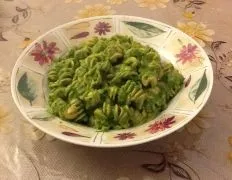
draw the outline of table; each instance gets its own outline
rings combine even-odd
[[[232,180],[232,75],[232,13],[231,9],[232,1],[202,0],[48,0],[0,0],[0,140],[1,144],[0,153],[0,180],[7,180],[27,179],[34,180],[68,179],[83,180],[164,180],[168,179],[209,180]],[[35,38],[52,28],[75,19],[92,16],[110,14],[120,14],[140,16],[164,22],[177,27],[196,39],[204,48],[207,52],[214,68],[214,74],[215,80],[212,94],[206,106],[194,120],[179,131],[157,141],[133,147],[117,149],[100,149],[83,147],[66,143],[49,136],[33,127],[22,117],[11,98],[10,85],[10,73],[17,58],[26,46],[30,44]]]

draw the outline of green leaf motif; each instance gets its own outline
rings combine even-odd
[[[31,118],[36,120],[43,121],[47,121],[52,119],[50,118],[54,117],[49,113],[39,113],[32,115]]]
[[[195,103],[197,100],[202,94],[206,89],[208,84],[208,80],[206,74],[206,70],[205,70],[201,78],[197,80],[195,84],[191,87],[191,89],[189,93],[189,97],[191,101]]]
[[[35,84],[34,85],[33,81],[29,80],[28,77],[27,73],[25,72],[21,77],[19,80],[17,88],[19,92],[24,98],[28,100],[31,106],[32,106],[32,102],[34,101],[36,97],[36,93]]]
[[[165,31],[152,25],[140,22],[132,22],[124,21],[124,22],[128,27],[131,32],[137,36],[141,38],[151,38],[159,35],[165,32]]]

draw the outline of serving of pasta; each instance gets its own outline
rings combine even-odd
[[[48,111],[64,120],[89,126],[102,131],[106,131],[116,129],[124,129],[140,125],[155,118],[159,113],[165,109],[172,98],[179,92],[182,87],[184,79],[182,75],[175,69],[171,63],[162,62],[158,52],[149,46],[145,46],[135,41],[132,37],[120,35],[115,35],[109,38],[104,38],[94,37],[78,46],[72,48],[65,54],[53,61],[48,72],[48,87],[49,91],[48,100]]]

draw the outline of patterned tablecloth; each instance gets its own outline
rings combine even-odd
[[[201,180],[205,179],[210,180],[232,180],[232,75],[232,21],[231,0],[124,0],[4,0],[0,0],[0,143],[0,180],[9,180],[26,179],[33,180],[67,179],[94,180],[159,180],[173,179]],[[37,37],[52,28],[75,19],[92,16],[110,14],[120,14],[140,16],[164,22],[177,27],[196,39],[206,50],[214,67],[215,82],[212,94],[206,106],[194,120],[181,130],[157,141],[135,147],[116,149],[96,149],[72,145],[53,138],[33,127],[24,119],[17,109],[11,97],[10,86],[10,73],[15,63],[17,58],[26,46]]]

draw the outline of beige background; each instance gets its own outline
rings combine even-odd
[[[215,0],[206,0],[197,1],[201,10],[195,7],[184,8],[190,1],[177,2],[162,0],[97,0],[28,0],[24,1],[16,0],[0,0],[0,32],[7,41],[0,41],[0,140],[1,144],[0,151],[0,180],[28,179],[55,180],[63,179],[98,180],[149,180],[184,179],[183,177],[194,179],[227,180],[232,179],[232,158],[227,157],[232,150],[232,146],[228,141],[228,137],[232,136],[232,93],[230,77],[232,73],[232,55],[231,51],[232,45],[232,10],[232,0],[219,1]],[[209,37],[216,41],[226,41],[219,48],[213,51],[210,47],[211,42],[206,42],[205,50],[216,60],[218,69],[215,68],[215,82],[211,97],[203,111],[193,121],[180,131],[154,142],[129,148],[117,149],[94,149],[78,146],[55,140],[34,128],[24,120],[14,104],[10,94],[9,76],[16,60],[24,48],[31,41],[25,41],[25,37],[32,40],[55,26],[74,20],[78,16],[82,16],[86,10],[86,5],[97,8],[99,3],[105,10],[93,12],[100,14],[123,14],[140,16],[162,21],[176,27],[179,21],[186,23],[194,21],[205,24],[206,28],[214,31],[215,35]],[[153,164],[153,167],[160,168],[157,164],[162,160],[162,154],[167,163],[163,172],[150,172],[140,166],[143,164]],[[151,6],[157,5],[157,2],[168,7],[151,10]],[[15,7],[27,8],[27,14],[18,13]],[[134,150],[146,150],[155,151],[155,154],[138,152]],[[13,17],[19,15],[16,23],[12,22]],[[193,10],[195,15],[186,18]],[[111,4],[110,2],[121,2],[121,4]],[[219,60],[224,53],[226,58]]]

